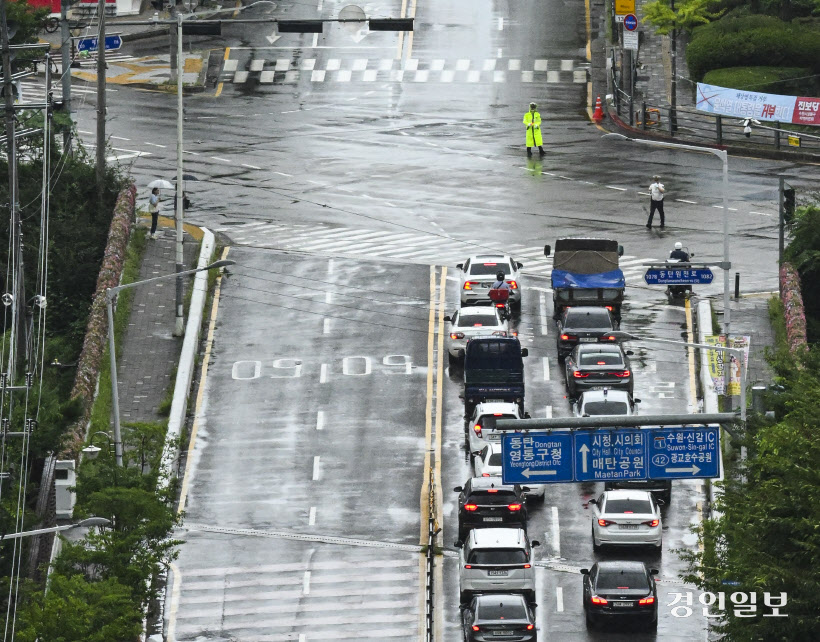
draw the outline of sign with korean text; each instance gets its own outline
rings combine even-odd
[[[718,426],[703,428],[661,428],[649,430],[648,449],[648,475],[650,479],[709,478],[718,477],[720,471],[719,436],[720,432]]]
[[[725,394],[724,368],[727,361],[728,354],[722,351],[714,350],[707,350],[709,372],[715,388],[715,392],[720,395]],[[741,382],[740,371],[740,365],[733,355],[730,361],[731,365],[729,389],[728,394],[733,395],[739,395]],[[750,342],[750,336],[732,336],[728,347],[744,350],[744,364],[747,368]],[[705,343],[712,345],[724,345],[724,335],[716,336],[705,336]]]
[[[820,125],[820,98],[787,96],[742,90],[697,83],[697,110],[743,119],[750,118],[773,122],[779,122],[808,125]]]
[[[504,484],[515,484],[567,482],[573,481],[572,466],[572,434],[567,432],[529,434],[504,434],[502,444],[502,480]]]
[[[637,51],[639,48],[639,35],[637,31],[629,31],[625,30],[623,33],[623,43],[624,49],[632,50]]]
[[[612,430],[581,431],[574,433],[575,473],[576,481],[607,481],[647,479],[646,458],[646,432],[635,429],[610,429]]]
[[[660,269],[653,268],[647,270],[644,276],[645,282],[650,285],[687,284],[708,284],[712,282],[714,276],[712,272],[709,268]]]
[[[81,38],[77,42],[77,49],[81,52],[94,52],[98,50],[98,38],[96,37]],[[122,45],[122,38],[118,35],[110,35],[105,37],[105,45],[104,47],[106,51],[120,49]]]

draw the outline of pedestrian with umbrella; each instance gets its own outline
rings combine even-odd
[[[158,219],[161,209],[160,189],[173,189],[175,186],[169,181],[162,179],[158,179],[149,183],[148,186],[152,191],[150,196],[148,209],[152,219],[152,223],[149,235],[149,238],[156,239],[156,231],[158,224]]]

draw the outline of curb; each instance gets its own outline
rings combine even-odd
[[[170,485],[179,457],[179,439],[185,424],[189,397],[207,294],[208,286],[208,272],[204,271],[195,275],[186,328],[177,371],[172,403],[160,466],[158,491],[166,490]],[[201,227],[203,237],[197,267],[202,268],[209,264],[215,248],[215,237],[211,231]]]

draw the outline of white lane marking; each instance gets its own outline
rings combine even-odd
[[[300,632],[298,642],[307,642],[307,638],[306,634]]]
[[[556,590],[556,604],[557,612],[564,612],[563,595],[563,591],[562,587],[556,587],[555,592]]]
[[[184,151],[184,153],[192,155],[201,155],[200,153],[189,151]]]
[[[549,368],[549,358],[547,357],[543,357],[542,359],[543,371],[544,380],[549,381],[550,379]]]
[[[303,594],[307,596],[310,592],[310,581],[311,571],[305,571],[303,582]]]
[[[144,142],[145,145],[147,145],[162,148],[166,148],[167,146],[159,144],[152,143],[150,142]]]
[[[645,192],[643,192],[639,191],[638,194],[640,195],[649,196],[650,194],[651,193]]]
[[[316,455],[318,456],[314,456],[313,465],[313,469],[312,480],[316,482],[319,478],[320,469],[319,471],[320,456]]]
[[[560,535],[558,509],[557,506],[552,506],[551,509],[552,516],[551,531],[552,531],[551,542],[555,557],[560,557],[561,553],[560,548]]]
[[[325,422],[325,415],[324,411],[317,411],[316,430],[323,430]]]
[[[309,520],[308,525],[311,526],[315,525],[316,517],[316,508],[317,507],[313,506],[309,508]]]
[[[690,204],[697,204],[697,202],[691,200],[681,199],[675,199],[676,202],[678,202]]]
[[[325,301],[326,304],[331,304],[332,302],[332,293],[333,292],[330,291],[326,292]]]
[[[130,141],[131,139],[123,137],[111,135],[110,138],[113,139],[126,141]]]
[[[262,168],[255,165],[245,164],[243,162],[242,166],[245,167],[253,169],[259,170]]]
[[[503,28],[504,21],[503,17],[499,17],[498,20],[498,30],[502,32]]]
[[[770,213],[766,213],[754,211],[749,211],[749,214],[756,215],[768,216],[772,216],[772,214]]]
[[[545,337],[548,333],[548,327],[546,307],[546,297],[544,293],[541,293],[539,298],[540,328],[541,334]]]
[[[606,188],[615,190],[620,191],[627,191],[627,188],[620,187],[608,185],[607,184]]]
[[[713,208],[722,209],[725,207],[722,205],[713,205]],[[733,208],[729,207],[728,210],[731,211],[737,211],[737,208]]]
[[[277,171],[275,171],[272,173],[287,177],[292,177],[293,175]]]
[[[328,275],[332,275],[334,268],[334,261],[333,259],[329,259],[328,264]]]
[[[330,320],[329,318],[325,318],[323,324],[323,334],[329,334],[330,330]]]
[[[552,418],[553,416],[553,409],[552,405],[547,405],[545,408],[545,414],[546,418]]]
[[[220,157],[212,156],[211,155],[211,159],[223,162],[232,162],[228,159],[225,159]]]
[[[320,383],[325,383],[327,382],[328,370],[328,365],[323,363],[320,368]]]
[[[318,42],[319,34],[317,33],[314,34],[313,43],[313,48],[315,48],[318,46]]]

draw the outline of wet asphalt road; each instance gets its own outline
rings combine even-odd
[[[439,313],[429,265],[447,265],[445,312],[458,305],[455,263],[484,250],[510,251],[524,263],[527,280],[519,331],[529,349],[527,409],[533,416],[570,414],[555,353],[545,245],[564,235],[608,235],[624,244],[628,291],[623,328],[661,338],[681,338],[683,309],[667,306],[660,289],[644,286],[642,262],[662,259],[677,239],[704,259],[722,256],[720,166],[712,156],[601,140],[601,133],[582,116],[586,101],[583,6],[551,1],[544,6],[418,2],[415,34],[355,33],[335,24],[319,37],[286,34],[276,39],[271,27],[225,27],[222,40],[199,39],[199,48],[231,48],[217,70],[219,84],[186,99],[185,170],[201,178],[185,185],[194,204],[187,218],[223,234],[237,263],[223,288],[199,431],[192,458],[184,538],[166,613],[171,640],[245,640],[418,639],[422,612],[418,547],[425,457],[437,454],[437,421],[441,423],[441,475],[444,555],[436,614],[442,640],[459,640],[452,489],[468,477],[457,369],[442,369],[441,415],[426,387],[439,381],[438,325],[430,332],[430,307]],[[675,550],[695,545],[689,528],[699,520],[701,482],[679,482],[664,513],[664,548],[660,557],[637,555],[660,568],[661,619],[657,636],[627,630],[587,634],[580,605],[581,568],[610,554],[592,554],[587,500],[600,490],[594,485],[554,485],[531,517],[530,533],[544,544],[538,551],[538,638],[704,640],[704,617],[674,618],[668,606],[684,566]],[[813,169],[780,162],[730,158],[730,196],[733,259],[744,291],[776,290],[776,173],[787,172],[798,187],[810,185]],[[123,87],[108,96],[112,152],[141,185],[154,178],[175,176],[175,97]],[[694,411],[683,351],[654,347],[633,360],[642,413]],[[521,117],[531,99],[540,103],[547,154],[543,160],[525,158]],[[653,173],[661,174],[668,190],[666,232],[644,229],[648,184]],[[283,18],[319,18],[316,6],[279,2],[273,13]],[[94,95],[85,94],[76,114],[81,132],[94,132]],[[165,40],[131,45],[134,54],[166,49]],[[400,3],[367,8],[375,15],[399,16]],[[700,294],[721,293],[721,275]],[[334,15],[339,7],[325,3],[321,15]]]

